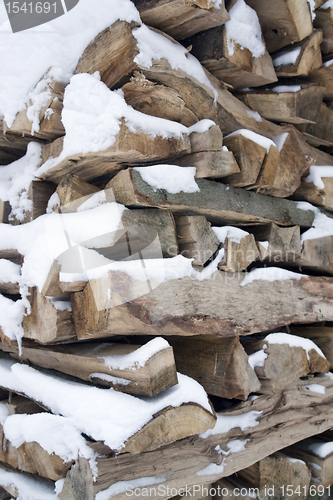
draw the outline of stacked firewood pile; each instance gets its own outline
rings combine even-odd
[[[0,144],[0,186],[10,171],[19,188],[0,189],[0,366],[1,498],[81,500],[125,500],[128,496],[218,498],[271,498],[302,498],[329,495],[333,479],[333,375],[333,192],[333,4],[319,0],[229,0],[135,0],[142,22],[118,20],[98,35],[84,50],[69,85],[44,75],[49,99],[39,111],[39,123],[32,122],[28,104],[9,125],[3,119]],[[37,169],[30,178],[26,171],[35,163]]]

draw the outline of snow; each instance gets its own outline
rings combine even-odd
[[[318,470],[322,470],[322,467],[321,467],[317,464],[313,462],[307,462],[308,466],[309,466],[314,469],[320,471]]]
[[[246,286],[244,285],[250,284],[254,281],[258,280],[269,281],[271,282],[276,281],[289,280],[294,279],[299,280],[307,276],[306,275],[300,274],[280,268],[274,267],[267,267],[263,268],[258,268],[253,270],[249,273],[247,273],[245,277],[241,283],[241,286]]]
[[[226,239],[227,238],[228,238],[233,242],[240,243],[243,238],[249,235],[249,233],[236,227],[230,226],[225,226],[223,227],[212,227],[212,229],[220,242],[224,244]]]
[[[17,340],[18,344],[24,335],[24,331],[22,326],[22,322],[25,310],[25,306],[23,300],[14,301],[0,294],[0,327],[5,335],[12,340]]]
[[[321,458],[325,458],[332,453],[333,453],[333,443],[332,441],[330,442],[325,442],[327,443],[321,442],[317,442],[309,445],[308,448],[311,451],[316,455]]]
[[[267,345],[264,345],[262,349],[250,355],[249,354],[248,360],[250,365],[254,370],[256,366],[257,367],[263,367],[266,359],[267,359],[268,355],[268,354],[263,351],[267,348]]]
[[[279,85],[269,89],[271,90],[278,93],[295,93],[301,90],[301,86],[299,85]]]
[[[91,0],[80,0],[79,4],[72,10],[66,14],[48,23],[13,35],[7,17],[5,9],[2,2],[0,8],[0,55],[1,63],[0,86],[0,116],[4,116],[8,126],[11,126],[17,112],[24,108],[29,98],[29,94],[48,71],[48,78],[68,83],[73,74],[78,61],[87,45],[104,29],[108,27],[118,20],[141,22],[138,11],[130,0],[99,0],[91,9]],[[38,111],[35,106],[34,113]],[[52,64],[50,69],[50,60]]]
[[[305,182],[310,183],[312,183],[320,190],[325,188],[324,181],[323,183],[322,178],[329,178],[333,177],[333,166],[317,166],[313,165],[311,166],[310,167],[310,171],[309,175],[305,178]]]
[[[104,190],[99,192],[87,197],[89,198],[81,204],[78,208],[77,211],[79,212],[87,210],[89,210],[105,203],[107,199],[106,193]]]
[[[32,476],[15,472],[8,472],[0,467],[0,485],[5,487],[11,486],[17,490],[18,494],[17,500],[57,500],[58,497],[49,483],[45,481],[39,480]]]
[[[259,425],[259,421],[257,419],[262,415],[262,411],[251,411],[240,415],[236,415],[226,416],[222,414],[217,414],[217,421],[213,429],[211,429],[199,435],[200,437],[205,439],[212,435],[224,434],[231,430],[231,429],[239,427],[243,431],[249,428]]]
[[[303,460],[290,457],[286,457],[288,458],[286,459],[292,463],[300,463],[306,465],[304,461]]]
[[[215,449],[221,454],[227,456],[233,453],[236,453],[245,450],[245,446],[249,439],[243,440],[245,441],[237,440],[231,441],[226,445],[229,449],[228,453],[224,451],[218,445]],[[224,458],[221,463],[218,465],[214,463],[209,464],[207,467],[197,472],[196,475],[200,476],[213,475],[222,473],[224,469],[226,459]]]
[[[327,389],[323,386],[319,384],[309,384],[311,385],[306,385],[303,387],[313,392],[320,394],[325,394],[326,390]]]
[[[235,43],[237,43],[242,49],[246,48],[252,53],[253,57],[259,57],[265,55],[265,45],[262,36],[261,28],[258,17],[255,11],[244,2],[244,0],[238,0],[229,11],[230,19],[226,24],[227,43],[229,55],[233,55]]]
[[[166,480],[166,475],[161,475],[159,476],[144,477],[128,481],[120,481],[112,485],[107,489],[100,492],[96,494],[95,500],[109,500],[110,497],[126,492],[127,496],[133,496],[133,491],[137,488],[151,486],[156,485],[162,483]]]
[[[303,244],[305,240],[310,240],[324,237],[333,236],[333,219],[327,216],[323,213],[316,207],[307,202],[297,202],[297,208],[303,210],[310,210],[314,212],[314,220],[311,228],[309,229],[301,235],[301,243]]]
[[[90,380],[94,379],[98,379],[103,380],[109,382],[113,384],[123,385],[127,385],[131,383],[131,380],[126,379],[119,377],[117,377],[102,373],[95,372],[89,375]]]
[[[154,165],[156,166],[144,167],[135,167],[134,170],[139,172],[143,180],[151,186],[156,191],[159,189],[163,189],[173,194],[181,192],[190,193],[199,192],[200,190],[195,180],[196,168],[194,167],[183,167],[172,165]]]
[[[295,64],[298,57],[301,51],[301,47],[297,47],[292,50],[287,52],[285,52],[279,55],[273,59],[273,63],[274,67],[277,67],[282,65]]]
[[[333,59],[331,59],[323,63],[324,68],[325,67],[328,67],[332,65],[333,63]]]
[[[246,111],[248,116],[255,119],[258,122],[262,122],[262,118],[258,112],[256,111],[252,111],[254,110],[247,109]]]
[[[314,20],[316,16],[315,10],[316,8],[316,4],[315,0],[307,0],[308,3],[310,7],[311,14],[312,20]],[[332,0],[328,0],[329,3]]]
[[[260,241],[260,244],[265,248],[263,249],[268,250],[269,245],[269,241]]]
[[[20,274],[21,266],[10,261],[5,259],[0,259],[0,283],[19,283],[20,281]]]
[[[265,148],[267,153],[269,152],[271,145],[275,146],[275,143],[270,139],[247,129],[240,129],[226,136],[227,137],[231,137],[239,135],[241,135],[258,144],[264,148]]]
[[[56,310],[63,311],[67,311],[71,312],[72,311],[71,302],[70,300],[65,300],[59,299],[52,297],[47,297],[51,302],[55,308]]]
[[[282,149],[287,138],[289,134],[290,133],[284,133],[280,135],[273,138],[275,144],[279,152],[281,152]]]
[[[322,10],[330,9],[333,8],[333,0],[328,0],[319,8]]]
[[[192,379],[184,375],[178,374],[178,384],[153,398],[142,398],[136,397],[110,389],[103,389],[65,380],[54,376],[46,375],[28,366],[5,360],[0,360],[0,376],[2,385],[7,388],[24,394],[47,407],[56,415],[60,415],[71,424],[75,424],[77,430],[97,441],[103,441],[106,445],[115,450],[119,450],[124,446],[125,442],[151,420],[155,414],[167,407],[177,407],[185,403],[193,402],[211,412],[211,408],[206,394],[203,388]]]
[[[280,332],[278,333],[273,333],[268,335],[263,339],[270,344],[287,344],[291,347],[302,347],[306,351],[308,360],[310,360],[309,352],[314,349],[319,355],[326,359],[323,353],[320,349],[312,340],[298,336]]]
[[[129,354],[119,355],[100,356],[99,359],[103,359],[106,366],[110,369],[120,369],[122,370],[127,369],[134,370],[140,367],[143,367],[148,360],[154,355],[160,351],[170,347],[170,344],[164,339],[160,337],[156,337],[144,345]],[[96,349],[103,347],[103,344]]]

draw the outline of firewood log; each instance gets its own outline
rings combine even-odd
[[[210,224],[204,216],[184,216],[182,217],[177,217],[176,220],[177,234],[180,254],[188,258],[194,259],[192,264],[199,266],[203,266],[215,253],[218,249],[220,244]]]
[[[302,124],[297,126],[298,130],[302,132],[308,142],[312,145],[316,147],[322,146],[333,147],[333,141],[331,136],[333,128],[333,110],[326,105],[322,104],[319,117],[315,124]]]

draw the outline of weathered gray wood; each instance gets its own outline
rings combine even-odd
[[[330,368],[333,369],[333,328],[330,326],[325,326],[317,325],[309,326],[305,325],[303,326],[293,326],[291,329],[291,333],[302,337],[309,338],[321,349],[330,364]]]
[[[253,234],[248,234],[241,238],[239,242],[232,239],[234,238],[227,237],[223,243],[224,253],[222,261],[218,264],[218,268],[224,271],[235,272],[244,271],[253,262],[258,259],[259,255],[257,246]]]
[[[274,222],[283,225],[298,225],[307,227],[311,226],[313,219],[313,212],[299,210],[294,202],[264,196],[238,188],[231,187],[217,182],[200,179],[196,180],[201,192],[171,194],[163,190],[155,191],[146,183],[142,179],[140,173],[134,170],[129,169],[120,172],[107,184],[106,188],[112,188],[116,201],[130,207],[157,207],[170,209],[174,214],[189,215],[205,215],[208,220],[216,224],[237,224]]]
[[[263,226],[254,226],[248,229],[252,233],[253,233],[258,243],[258,247],[260,254],[260,259],[266,261],[279,263],[284,262],[294,262],[301,256],[301,249],[300,230],[299,226],[285,227],[280,227],[275,224],[271,224]]]
[[[333,236],[328,236],[311,240],[305,240],[302,245],[302,251],[300,257],[295,260],[295,265],[305,269],[315,270],[327,274],[333,274],[333,262],[332,258],[333,248]]]
[[[158,329],[159,335],[216,335],[221,337],[250,334],[262,331],[269,331],[287,324],[296,323],[306,323],[325,320],[331,321],[333,317],[333,287],[332,278],[305,277],[299,280],[268,281],[256,280],[245,286],[241,286],[244,277],[243,273],[227,273],[218,270],[210,279],[202,281],[187,277],[166,282],[149,291],[149,283],[134,280],[126,274],[118,272],[110,272],[107,277],[97,280],[90,280],[84,290],[72,295],[73,314],[77,336],[81,340],[121,334],[135,335],[139,334],[154,335]],[[110,300],[106,291],[110,288],[116,291]],[[221,297],[223,297],[223,307],[221,307]]]
[[[333,68],[333,63],[330,64],[330,60],[329,62],[323,64],[320,68],[310,72],[307,78],[311,81],[318,83],[320,85],[325,85],[325,92],[324,97],[325,101],[333,101],[333,74],[332,76]]]
[[[180,166],[192,166],[196,168],[195,178],[209,178],[214,179],[225,178],[225,182],[228,182],[229,178],[232,174],[238,174],[240,170],[232,151],[221,150],[217,151],[206,151],[194,153],[179,158],[173,162]]]
[[[321,146],[326,146],[328,147],[333,146],[332,132],[333,128],[333,110],[323,103],[320,109],[320,114],[315,124],[306,124],[298,125],[297,127],[303,134],[308,142],[312,145],[316,147]]]
[[[211,227],[211,226],[204,216],[184,216],[176,218],[177,234],[180,254],[187,258],[193,258],[193,265],[203,266],[214,254],[218,250],[220,243]]]
[[[321,49],[324,54],[330,54],[333,50],[333,44],[332,40],[333,32],[333,9],[330,7],[324,9],[324,5],[316,9],[316,16],[314,20],[314,27],[323,31],[323,40],[321,44]]]

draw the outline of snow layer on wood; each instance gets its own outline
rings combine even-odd
[[[112,383],[112,384],[125,385],[125,386],[131,383],[133,381],[119,377],[112,376],[104,373],[93,372],[95,373],[90,374],[89,376],[90,380],[97,379],[103,380]]]
[[[269,152],[271,145],[275,146],[275,143],[270,139],[247,129],[240,129],[236,131],[226,136],[226,137],[230,137],[238,135],[241,135],[258,144],[264,148],[265,148],[267,153]]]
[[[0,486],[6,487],[11,486],[17,490],[18,494],[17,500],[57,500],[58,498],[52,486],[48,483],[41,480],[37,480],[36,477],[29,476],[18,472],[8,472],[0,467]]]
[[[329,60],[324,63],[323,64],[324,67],[327,67],[332,65],[333,63],[333,59],[331,59]]]
[[[230,226],[226,226],[222,227],[212,227],[212,229],[220,242],[225,243],[226,238],[228,238],[233,242],[240,243],[243,238],[249,235],[249,233],[236,227]]]
[[[5,335],[10,339],[19,341],[23,338],[24,332],[22,326],[22,322],[25,311],[25,306],[23,300],[14,301],[0,294],[0,327]]]
[[[258,417],[262,416],[262,411],[251,411],[240,415],[236,415],[226,416],[221,413],[217,415],[217,421],[213,429],[211,429],[199,435],[202,438],[206,438],[212,435],[224,434],[234,428],[239,428],[243,431],[249,428],[257,426],[259,424]]]
[[[72,312],[71,301],[69,300],[58,299],[53,297],[48,297],[52,303],[56,310],[63,311],[67,311]]]
[[[333,0],[329,0],[323,4],[320,8],[322,10],[330,9],[333,8]]]
[[[225,456],[245,450],[245,446],[249,439],[243,440],[245,441],[237,440],[231,441],[227,443],[228,451],[226,452],[221,449],[219,445],[215,448],[220,454]],[[197,472],[196,475],[201,476],[213,475],[222,473],[224,469],[225,462],[225,458],[223,458],[222,462],[218,465],[214,463],[209,464],[207,467]]]
[[[263,367],[266,359],[267,359],[268,355],[268,354],[263,350],[267,348],[267,345],[264,345],[262,349],[248,356],[248,361],[250,365],[253,369],[256,367]]]
[[[130,354],[102,356],[98,359],[103,359],[106,366],[110,369],[122,369],[120,370],[129,369],[134,370],[140,367],[143,367],[148,360],[155,354],[160,351],[170,347],[170,345],[166,340],[161,337],[156,337]],[[98,349],[102,348],[107,344],[102,344],[95,349],[98,353]]]
[[[308,3],[310,7],[311,14],[312,20],[314,20],[316,16],[315,9],[316,9],[316,5],[315,0],[307,0]],[[331,0],[327,0],[329,1]]]
[[[143,25],[141,27],[133,29],[132,32],[137,41],[137,45],[140,53],[135,57],[134,62],[146,68],[150,68],[153,64],[153,60],[159,60],[163,58],[168,61],[172,69],[179,69],[192,76],[210,89],[215,99],[217,98],[217,92],[210,82],[203,68],[197,59],[192,55],[180,44],[171,40],[162,34],[151,30],[147,26]]]
[[[323,386],[319,384],[308,384],[310,385],[306,385],[303,387],[313,392],[320,394],[325,394],[326,390],[325,386]]]
[[[79,207],[77,211],[79,212],[87,210],[89,210],[98,206],[105,203],[107,200],[106,192],[103,190],[101,191],[96,193],[91,196],[89,196],[87,200],[83,203]]]
[[[319,355],[326,359],[323,353],[319,348],[312,340],[298,336],[280,332],[278,333],[273,333],[268,335],[263,339],[270,344],[287,344],[291,347],[302,347],[306,351],[308,360],[311,358],[309,354],[310,350],[314,349]]]
[[[196,403],[211,413],[211,408],[205,391],[196,381],[184,375],[178,374],[178,384],[153,398],[139,398],[110,389],[102,389],[64,380],[59,378],[44,374],[28,366],[5,360],[0,360],[0,374],[1,386],[22,393],[46,406],[54,413],[60,415],[74,423],[79,431],[89,436],[96,441],[102,441],[111,448],[118,450],[122,448],[125,442],[151,420],[156,413],[168,407],[177,407],[185,403]]]
[[[199,192],[200,190],[195,180],[196,168],[194,167],[182,167],[174,165],[155,165],[148,167],[136,167],[133,169],[139,172],[143,180],[147,183],[156,191],[159,189],[163,189],[173,194],[182,192],[189,193]]]
[[[274,67],[283,66],[281,65],[295,64],[298,57],[301,51],[301,47],[296,47],[296,48],[290,51],[284,53],[280,55],[273,59],[273,61]]]
[[[157,476],[145,477],[128,481],[122,481],[115,483],[105,490],[101,491],[96,495],[95,500],[109,500],[113,496],[126,492],[126,495],[133,496],[135,488],[141,488],[155,485],[160,484],[166,481],[166,476]]]
[[[329,178],[333,177],[333,166],[317,166],[313,165],[310,167],[310,171],[309,175],[304,179],[308,183],[312,183],[320,190],[325,188],[324,181],[323,183],[322,178]]]
[[[256,280],[271,281],[269,282],[275,281],[279,281],[293,279],[299,280],[304,277],[306,277],[306,275],[299,274],[297,273],[280,268],[271,267],[260,268],[252,270],[251,272],[247,274],[241,283],[241,286],[244,286]]]
[[[279,93],[295,93],[302,89],[300,85],[280,85],[272,88],[270,89],[273,91]]]
[[[316,455],[321,458],[325,458],[332,453],[333,453],[333,441],[324,443],[320,442],[314,443],[309,445],[308,448],[310,450]]]
[[[301,241],[302,243],[307,240],[311,240],[324,237],[333,236],[333,219],[327,216],[323,213],[316,207],[307,202],[297,202],[297,208],[303,210],[312,210],[315,215],[312,228],[308,229],[306,232],[301,235]]]
[[[0,259],[0,283],[19,283],[20,279],[20,274],[21,266],[10,261],[5,259]]]
[[[35,178],[35,174],[41,162],[41,146],[36,143],[29,143],[26,155],[20,159],[6,166],[0,166],[0,199],[3,201],[9,201],[12,209],[10,216],[14,216],[20,221],[24,221],[25,212],[32,209],[32,202],[28,198],[28,194],[27,192],[31,183]],[[0,43],[2,38],[0,35]]]
[[[314,469],[320,471],[318,470],[322,470],[322,467],[321,467],[317,464],[313,462],[307,462],[310,467]]]
[[[275,144],[279,152],[281,152],[282,149],[287,138],[289,134],[290,133],[284,133],[280,135],[273,138]]]
[[[248,116],[255,119],[258,122],[262,122],[262,118],[258,112],[256,111],[252,111],[254,110],[247,109],[246,111]]]
[[[228,51],[230,55],[234,55],[234,46],[236,42],[242,49],[246,48],[252,53],[253,57],[259,57],[265,54],[265,45],[262,36],[261,28],[258,17],[255,11],[244,2],[244,0],[238,0],[233,7],[229,10],[230,19],[226,24],[227,39]]]
[[[306,465],[304,461],[303,460],[290,457],[286,457],[288,458],[286,459],[292,463],[301,463],[305,465]]]
[[[134,21],[141,22],[138,11],[130,0],[100,0],[91,7],[91,0],[80,0],[77,6],[65,15],[50,22],[28,30],[13,34],[12,33],[3,3],[0,4],[0,55],[1,63],[0,86],[0,116],[4,116],[8,125],[11,126],[17,112],[24,109],[28,95],[53,64],[47,76],[59,81],[68,82],[74,71],[78,61],[87,45],[104,29],[110,26],[119,19],[130,22]],[[40,110],[34,109],[35,114]]]

